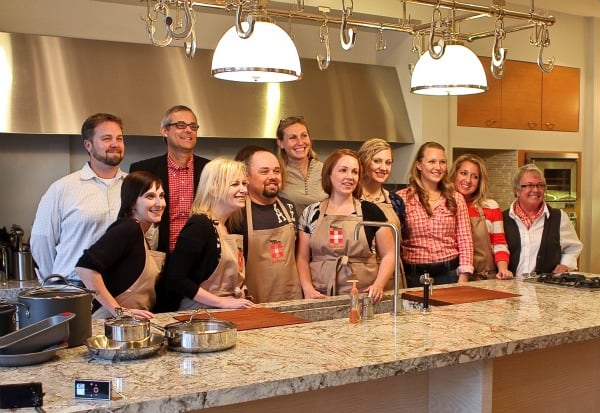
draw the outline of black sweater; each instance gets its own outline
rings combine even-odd
[[[144,237],[139,223],[132,218],[120,218],[111,225],[100,239],[88,249],[84,250],[82,257],[78,261],[76,266],[90,269],[100,273],[109,292],[115,297],[129,288],[139,277],[145,266],[146,254],[144,246]],[[94,310],[101,306],[98,302],[94,300]]]

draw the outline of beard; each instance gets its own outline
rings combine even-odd
[[[277,185],[274,190],[270,184],[267,188],[266,184],[265,187],[263,189],[262,195],[267,198],[274,198],[278,195],[279,191],[279,186]]]
[[[122,152],[105,152],[103,155],[95,151],[91,152],[92,157],[98,161],[108,166],[118,166],[121,162],[124,156]]]

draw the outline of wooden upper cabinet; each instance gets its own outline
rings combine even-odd
[[[542,78],[542,72],[537,65],[519,61],[506,61],[504,68],[504,75],[502,79],[502,106],[501,127],[509,129],[528,129],[537,130],[541,129]]]
[[[572,68],[559,66],[555,66],[550,73],[543,73],[542,112],[541,118],[542,122],[541,126],[543,130],[574,131],[578,131],[579,125],[579,106],[580,70],[577,68]]]
[[[501,81],[494,78],[489,70],[491,59],[486,57],[479,57],[485,70],[488,87],[487,92],[477,94],[460,96],[457,102],[457,124],[460,126],[473,126],[499,128],[501,123],[501,110],[502,86]]]
[[[457,126],[489,127],[513,129],[537,130],[578,131],[579,123],[579,95],[580,69],[555,66],[550,74],[542,72],[536,63],[509,60],[505,63],[503,79],[497,80],[490,73],[490,58],[480,57],[485,69],[488,82],[488,91],[482,94],[459,96],[457,100]]]

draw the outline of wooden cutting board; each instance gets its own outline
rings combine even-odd
[[[519,294],[504,292],[468,286],[458,286],[446,288],[434,288],[433,295],[430,295],[430,304],[440,306],[446,305],[468,303],[472,302],[507,298],[519,296]],[[403,292],[401,298],[422,303],[423,301],[423,289],[418,290]]]
[[[211,312],[213,318],[224,321],[229,321],[235,324],[238,331],[296,324],[309,322],[309,320],[283,313],[271,309],[258,307],[254,308],[227,311]],[[180,315],[173,317],[179,321],[185,321],[189,320],[189,315]],[[194,319],[205,319],[209,317],[205,314],[199,313],[194,316]]]

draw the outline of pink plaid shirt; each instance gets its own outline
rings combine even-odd
[[[180,232],[190,216],[191,206],[195,195],[194,186],[194,160],[191,156],[185,167],[180,167],[172,160],[170,156],[167,156],[168,181],[169,192],[168,203],[170,223],[169,228],[169,252],[173,251]]]
[[[451,211],[445,205],[446,198],[442,197],[433,209],[433,215],[429,216],[416,195],[411,197],[410,187],[401,190],[399,194],[405,202],[406,210],[406,225],[408,229],[408,236],[402,240],[402,258],[405,262],[415,264],[427,264],[451,260],[459,257],[458,273],[472,273],[474,269],[473,264],[473,245],[468,211],[465,199],[457,192],[453,193],[457,204],[457,214],[453,215]]]

